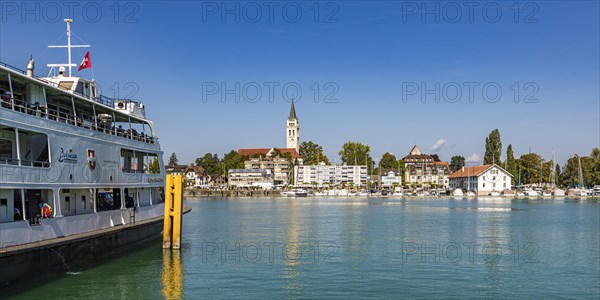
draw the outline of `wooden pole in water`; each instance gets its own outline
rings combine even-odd
[[[182,206],[183,199],[182,194],[182,176],[180,175],[175,176],[168,174],[166,180],[165,192],[166,200],[165,198],[164,218],[163,241],[163,248],[180,249],[182,222],[182,215],[183,211]]]

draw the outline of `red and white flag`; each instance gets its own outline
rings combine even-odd
[[[78,71],[81,71],[83,69],[90,68],[92,67],[91,58],[90,60],[90,55],[89,51],[87,51],[85,56],[80,65],[78,69]]]

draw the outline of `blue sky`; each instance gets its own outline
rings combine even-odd
[[[483,157],[485,136],[496,127],[500,130],[504,149],[511,143],[517,156],[533,151],[550,160],[553,148],[561,165],[572,153],[587,155],[600,144],[599,42],[600,14],[598,1],[476,2],[471,8],[465,2],[357,1],[318,2],[310,1],[286,2],[165,2],[83,2],[69,9],[70,2],[2,2],[0,26],[0,61],[23,69],[30,54],[36,59],[36,75],[47,75],[45,64],[65,62],[65,52],[45,47],[56,41],[65,42],[63,18],[74,17],[73,32],[86,43],[92,44],[91,55],[94,76],[106,96],[132,96],[146,103],[148,117],[155,122],[166,161],[171,152],[176,152],[181,162],[190,162],[207,152],[222,154],[232,149],[262,147],[285,147],[285,125],[291,98],[296,98],[302,141],[310,140],[322,145],[330,160],[340,162],[337,153],[345,141],[358,141],[370,145],[376,161],[386,150],[402,158],[416,143],[425,153],[438,153],[444,161],[455,155]],[[86,51],[75,49],[73,61],[79,63]],[[91,78],[91,70],[76,73]],[[220,94],[223,87],[235,92]],[[287,97],[282,96],[284,86],[288,86]],[[220,89],[215,94],[209,93],[214,86]],[[275,95],[269,98],[270,85]],[[488,99],[482,96],[485,86]]]

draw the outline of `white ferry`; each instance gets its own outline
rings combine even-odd
[[[68,64],[48,64],[51,69],[48,77],[34,76],[34,60],[30,59],[25,72],[0,62],[0,267],[0,285],[24,278],[31,278],[53,271],[58,271],[151,239],[160,236],[163,224],[165,171],[161,151],[153,122],[146,118],[144,104],[131,99],[110,99],[99,94],[95,81],[72,75],[71,48],[90,46],[86,45],[71,45],[70,19],[66,19],[68,45],[49,47],[66,48],[68,52]]]

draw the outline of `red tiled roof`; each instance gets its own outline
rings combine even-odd
[[[267,155],[273,148],[247,148],[245,149],[238,149],[238,154],[245,156],[251,156],[257,154],[263,155]],[[297,152],[295,148],[275,148],[278,150],[283,154],[286,153],[290,153],[293,159],[294,158],[300,158],[300,156],[298,152]]]
[[[449,178],[455,178],[473,176],[478,176],[488,169],[492,167],[494,165],[489,164],[485,165],[477,166],[460,168],[449,176]]]
[[[282,154],[285,153],[290,153],[293,159],[294,158],[300,158],[300,156],[298,152],[297,152],[295,148],[277,148]]]
[[[248,148],[246,149],[240,149],[238,150],[238,154],[245,156],[250,156],[256,154],[260,154],[265,155],[272,149],[270,148]]]

